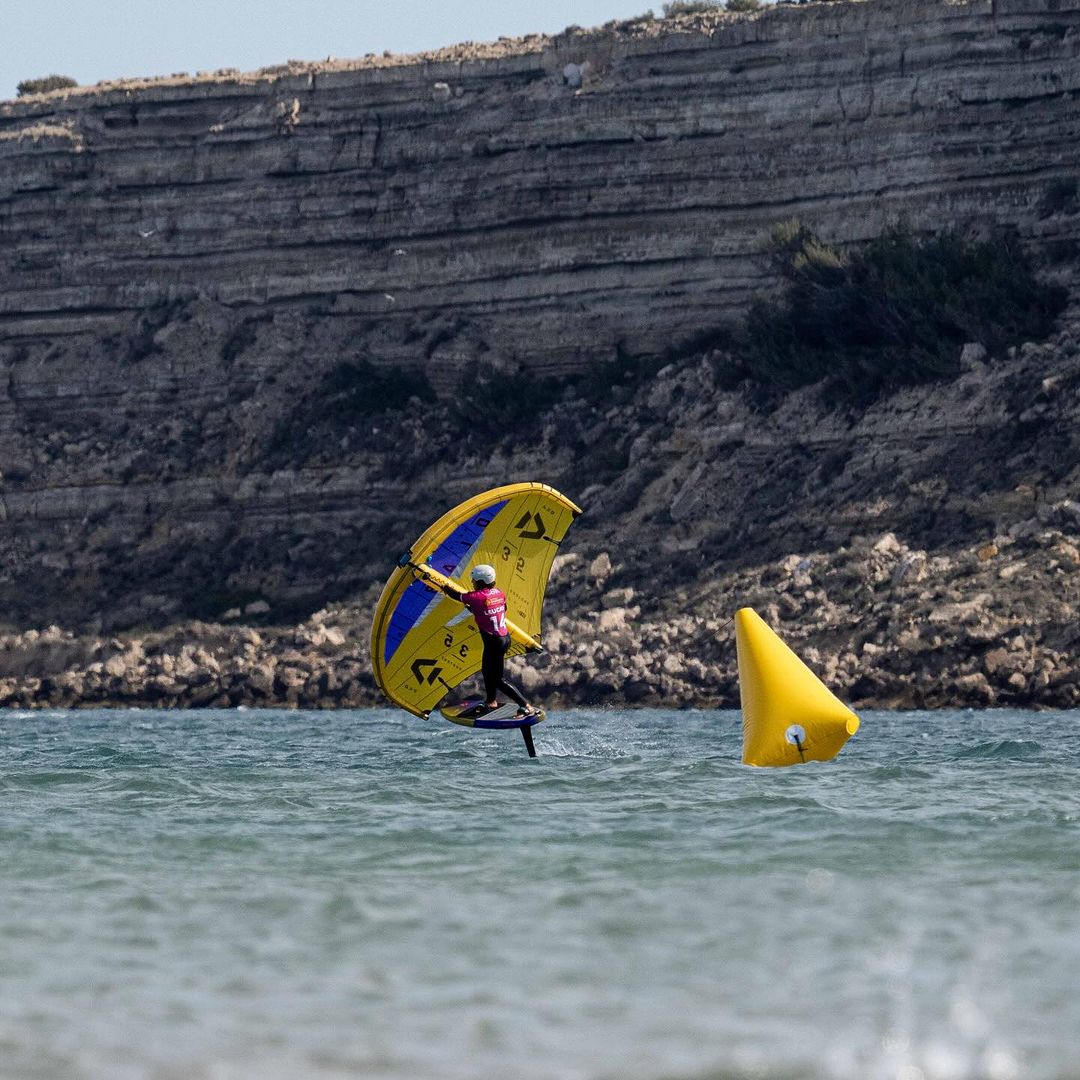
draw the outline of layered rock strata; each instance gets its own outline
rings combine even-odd
[[[634,589],[626,641],[585,575],[563,598],[563,639],[605,668],[610,648],[642,656],[646,672],[695,660],[708,674],[647,685],[703,702],[730,695],[731,669],[663,636],[687,618],[720,623],[794,552],[828,576],[890,534],[905,552],[925,552],[938,594],[888,597],[919,622],[935,603],[966,603],[958,570],[970,552],[1053,534],[1024,565],[1055,583],[1077,541],[1069,509],[1078,489],[1077,318],[1074,309],[1054,341],[971,367],[957,383],[902,392],[864,411],[839,408],[812,389],[770,411],[717,376],[723,361],[700,346],[772,278],[762,244],[774,224],[797,215],[834,242],[857,241],[902,218],[916,229],[1012,227],[1048,274],[1075,285],[1080,219],[1080,2],[1076,0],[880,0],[629,23],[406,59],[383,58],[85,89],[0,105],[0,613],[9,628],[0,664],[6,701],[314,702],[371,700],[362,650],[346,665],[345,645],[303,646],[312,610],[353,613],[324,623],[353,642],[384,569],[438,510],[479,489],[514,479],[547,479],[587,507],[573,540],[586,568],[607,551],[616,569],[603,594]],[[1052,664],[1046,682],[1025,675],[1016,700],[1069,703],[1069,622],[1037,581],[992,616]],[[901,631],[890,625],[882,638],[800,637],[844,678],[866,671],[862,642],[890,650]],[[949,684],[974,673],[988,647],[939,630]],[[478,373],[508,388],[492,424],[479,424],[460,399]],[[562,656],[537,691],[607,695],[607,683],[564,684]],[[814,625],[817,582],[791,593],[801,627]],[[669,352],[673,363],[637,388],[622,373]],[[839,623],[863,618],[854,600],[828,588]],[[575,372],[595,377],[552,396],[543,377]],[[886,682],[851,690],[875,702],[901,693]],[[546,404],[505,416],[514,399],[544,392]]]
[[[67,397],[117,392],[141,382],[144,392],[196,389],[197,349],[173,347],[132,373],[131,340],[152,337],[201,298],[217,304],[227,334],[252,316],[285,311],[315,313],[311,353],[337,352],[346,341],[383,364],[424,362],[431,378],[450,386],[477,355],[543,372],[567,371],[623,351],[658,354],[679,338],[698,335],[766,282],[761,240],[776,222],[797,215],[837,242],[866,238],[899,218],[926,229],[993,223],[1014,225],[1036,248],[1073,243],[1080,234],[1076,221],[1046,223],[1047,208],[1074,177],[1080,130],[1080,6],[1075,0],[883,0],[776,8],[751,16],[714,15],[509,42],[489,55],[450,52],[399,64],[307,65],[257,74],[61,92],[0,106],[0,303],[4,338],[30,350],[11,374],[27,394],[61,384]],[[256,377],[299,357],[251,357]],[[140,327],[137,320],[159,305],[171,305]]]

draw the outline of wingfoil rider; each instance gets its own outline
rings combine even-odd
[[[498,707],[497,693],[500,689],[525,712],[531,711],[532,707],[523,696],[504,676],[505,655],[512,642],[506,622],[506,595],[496,585],[496,573],[491,565],[479,564],[471,570],[472,591],[461,592],[447,585],[442,591],[451,598],[462,603],[473,615],[483,641],[482,672],[486,697],[486,707],[490,710]]]

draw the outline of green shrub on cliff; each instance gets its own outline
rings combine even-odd
[[[403,408],[414,396],[423,401],[434,401],[434,391],[424,373],[416,369],[378,367],[365,360],[339,363],[327,376],[316,398],[317,409],[322,415],[333,414],[340,416],[366,416]]]
[[[291,413],[278,424],[268,442],[267,455],[274,460],[302,461],[315,452],[332,451],[355,423],[382,414],[402,413],[414,397],[426,402],[435,401],[435,392],[424,373],[416,368],[378,367],[363,359],[340,362],[317,384],[295,404]]]
[[[17,84],[16,90],[19,97],[50,92],[55,90],[72,88],[78,86],[77,81],[67,76],[52,74],[41,78],[23,80]]]
[[[664,17],[668,18],[679,15],[705,13],[721,10],[736,13],[743,13],[757,11],[762,7],[762,0],[673,0],[673,2],[664,3],[662,8]]]
[[[460,380],[453,407],[454,418],[466,434],[476,431],[476,416],[498,417],[501,426],[510,427],[534,422],[537,415],[551,409],[564,393],[565,382],[552,377],[537,377],[525,372],[502,372],[489,363],[481,361]],[[482,437],[489,438],[491,433],[484,431]]]
[[[950,231],[923,240],[897,228],[853,251],[842,251],[821,241],[796,221],[778,229],[773,237],[776,266],[786,286],[780,299],[755,301],[733,340],[738,376],[786,390],[828,379],[831,391],[866,400],[885,390],[958,374],[961,349],[966,342],[981,342],[993,356],[1013,344],[1046,337],[1065,302],[1065,290],[1038,281],[1024,252],[1013,237],[974,242]]]
[[[558,376],[539,376],[527,371],[506,372],[483,360],[462,376],[451,406],[451,415],[460,435],[472,444],[490,444],[493,439],[504,438],[517,442],[539,434],[538,418],[555,410],[564,402],[577,402],[591,408],[604,410],[630,400],[639,387],[648,383],[667,359],[648,356],[631,356],[618,347],[612,360],[597,363],[580,372]],[[497,431],[476,424],[477,416],[498,417]]]
[[[1078,182],[1076,177],[1061,177],[1050,182],[1045,190],[1041,205],[1041,216],[1045,217],[1057,213],[1076,213],[1078,201]]]
[[[703,13],[718,10],[721,6],[720,2],[710,2],[710,0],[672,0],[672,2],[664,3],[662,8],[664,17],[669,18],[677,15]]]

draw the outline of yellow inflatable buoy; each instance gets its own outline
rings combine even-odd
[[[737,658],[744,732],[743,763],[758,766],[789,766],[812,760],[831,760],[860,726],[859,717],[839,700],[751,608],[742,608],[735,615]]]

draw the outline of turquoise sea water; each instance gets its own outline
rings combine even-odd
[[[345,1078],[702,1080],[729,1077],[1025,1080],[1080,1075],[1080,713],[870,713],[836,762],[775,771],[742,767],[737,713],[640,711],[558,712],[535,730],[539,759],[529,761],[517,733],[481,733],[391,712],[0,712],[0,1077],[191,1080]]]

